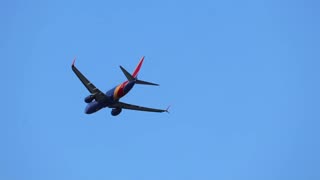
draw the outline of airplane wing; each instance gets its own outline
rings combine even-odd
[[[75,63],[75,59],[72,64],[72,69],[73,71],[77,76],[83,84],[88,90],[95,98],[96,101],[102,101],[106,99],[106,95],[93,85],[80,71],[76,68],[74,64]]]
[[[144,111],[151,112],[168,112],[168,109],[164,110],[160,109],[157,109],[145,107],[129,104],[121,102],[117,102],[117,103],[109,107],[114,108],[120,108],[132,110]]]

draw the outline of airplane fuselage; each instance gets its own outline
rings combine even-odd
[[[91,114],[96,112],[103,108],[107,107],[118,101],[119,101],[119,99],[126,95],[133,87],[135,84],[135,82],[133,81],[126,81],[109,90],[105,93],[107,97],[107,98],[104,102],[100,102],[93,100],[92,102],[88,103],[85,109],[85,113],[87,114]]]
[[[146,85],[158,86],[160,85],[150,82],[141,80],[137,78],[139,72],[145,57],[142,57],[137,66],[132,74],[131,74],[121,66],[119,67],[128,80],[124,82],[107,91],[106,93],[100,90],[92,83],[76,68],[75,63],[75,58],[71,66],[73,71],[82,83],[87,89],[91,94],[84,98],[84,100],[87,104],[85,111],[86,114],[91,114],[96,112],[102,109],[107,107],[112,109],[110,114],[115,117],[121,113],[122,109],[135,110],[149,112],[168,112],[168,109],[159,109],[140,106],[135,105],[122,102],[118,101],[125,95],[133,88],[135,84]]]

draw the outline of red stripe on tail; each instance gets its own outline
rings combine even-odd
[[[143,56],[140,61],[135,70],[136,71],[134,71],[132,76],[135,78],[136,78],[139,72],[144,60],[144,56]]]

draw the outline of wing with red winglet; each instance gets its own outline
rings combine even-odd
[[[106,95],[93,85],[80,71],[76,68],[74,64],[75,63],[75,59],[72,64],[72,69],[73,71],[77,76],[83,84],[88,90],[95,98],[96,101],[102,101],[106,99],[107,98]]]

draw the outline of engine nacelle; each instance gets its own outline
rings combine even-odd
[[[94,100],[94,96],[90,95],[88,96],[83,100],[87,103],[89,103],[93,101]]]
[[[113,110],[112,108],[111,114],[112,116],[116,116],[120,114],[122,110],[121,108],[114,108]]]

